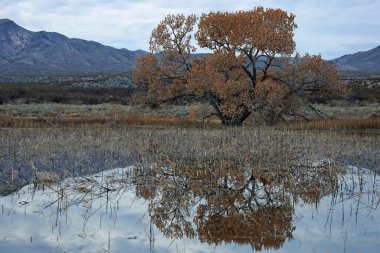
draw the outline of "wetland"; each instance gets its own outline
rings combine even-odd
[[[352,132],[278,129],[266,127],[242,127],[226,128],[206,127],[82,125],[71,127],[1,127],[1,181],[0,252],[19,252],[26,249],[30,252],[164,252],[253,252],[258,251],[277,252],[378,252],[380,234],[379,223],[380,216],[379,153],[379,135],[373,131]]]

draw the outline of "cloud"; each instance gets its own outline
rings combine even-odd
[[[165,15],[171,13],[198,14],[211,11],[228,11],[247,10],[264,3],[262,1],[250,0],[232,1],[222,0],[218,1],[206,0],[179,1],[157,0],[143,0],[139,1],[129,0],[69,0],[65,1],[37,0],[0,0],[0,18],[10,18],[20,25],[30,30],[37,31],[42,30],[59,32],[68,36],[97,41],[101,43],[119,48],[138,49],[147,50],[150,32]],[[265,0],[265,7],[281,8],[296,15],[296,21],[298,25],[295,35],[297,50],[301,52],[320,53],[326,58],[334,58],[343,54],[352,53],[356,50],[368,50],[367,46],[380,44],[380,18],[377,12],[380,8],[380,1],[362,0],[364,1],[344,0],[329,1],[325,0],[281,0]]]

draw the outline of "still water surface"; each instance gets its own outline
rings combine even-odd
[[[0,252],[185,252],[252,252],[256,251],[275,252],[380,252],[380,179],[369,170],[352,167],[337,171],[322,165],[309,168],[260,173],[230,169],[217,171],[206,170],[155,168],[137,169],[133,167],[112,170],[86,177],[67,179],[61,183],[36,188],[32,185],[26,186],[14,194],[0,198],[1,211],[0,222]]]

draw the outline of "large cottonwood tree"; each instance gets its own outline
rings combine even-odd
[[[150,49],[152,53],[138,58],[135,76],[138,83],[145,85],[147,89],[146,102],[153,107],[186,96],[193,96],[209,101],[214,109],[213,114],[218,116],[223,124],[230,125],[240,124],[253,113],[259,115],[265,123],[272,124],[287,115],[304,117],[299,108],[308,108],[320,116],[320,113],[307,101],[311,94],[325,96],[338,95],[345,91],[345,86],[339,79],[339,73],[334,67],[323,61],[321,57],[308,55],[291,57],[295,50],[294,31],[297,26],[294,21],[295,16],[279,9],[258,7],[252,10],[231,13],[227,12],[212,12],[202,15],[199,19],[197,32],[192,32],[198,20],[194,15],[187,16],[181,15],[169,15],[153,30],[150,40]],[[194,34],[199,46],[212,50],[212,55],[201,57],[192,57],[195,48],[191,43]]]

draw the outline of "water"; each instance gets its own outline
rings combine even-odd
[[[369,170],[352,167],[345,169],[330,168],[326,165],[321,164],[307,168],[281,169],[256,172],[245,169],[226,168],[217,170],[154,168],[137,169],[132,167],[107,171],[88,177],[68,179],[60,183],[36,188],[32,185],[28,185],[12,195],[0,198],[1,211],[0,222],[0,252],[197,252],[251,252],[256,251],[277,252],[378,252],[380,245],[380,180]]]

